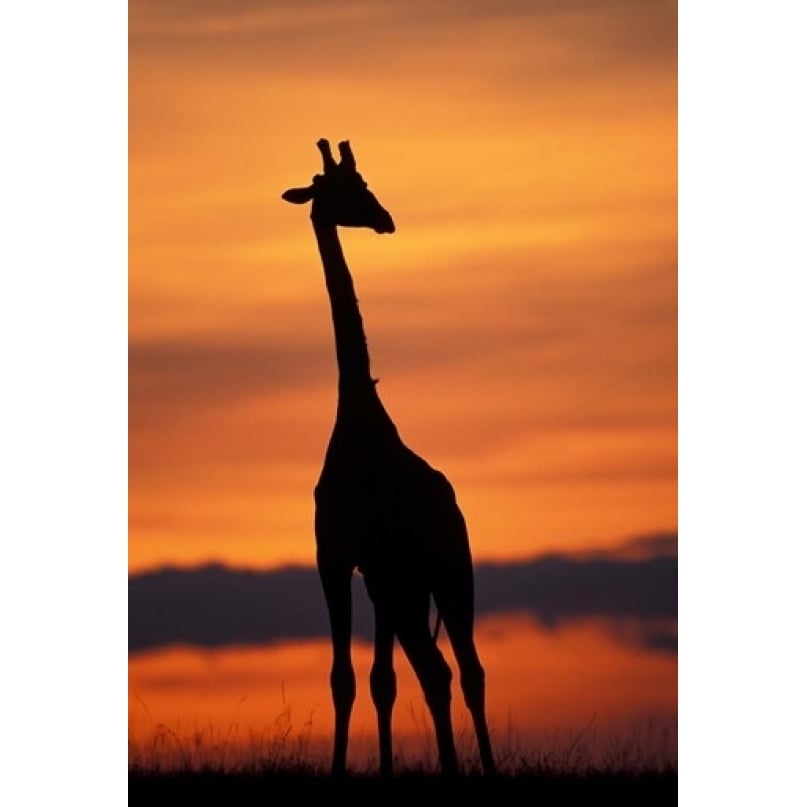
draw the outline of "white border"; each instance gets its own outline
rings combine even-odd
[[[803,644],[805,453],[805,157],[803,24],[796,3],[699,3],[680,3],[680,26],[680,721],[681,804],[790,803],[799,796],[805,710]],[[8,4],[3,13],[2,234],[2,356],[3,584],[0,589],[3,618],[4,768],[2,802],[52,803],[71,793],[87,804],[110,804],[110,789],[125,787],[126,559],[127,6],[98,0],[93,3]]]
[[[798,780],[803,764],[806,672],[803,647],[805,527],[805,381],[805,159],[803,22],[796,3],[703,3],[679,3],[679,258],[679,640],[679,804],[789,804],[804,794]]]
[[[73,799],[90,806],[123,803],[126,788],[127,554],[127,5],[98,0],[80,3],[9,3],[3,7],[0,58],[3,118],[0,134],[0,193],[3,203],[0,249],[2,355],[2,513],[3,579],[0,591],[2,620],[3,774],[0,780],[0,803],[53,804]]]

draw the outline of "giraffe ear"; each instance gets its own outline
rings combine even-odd
[[[310,201],[313,197],[313,186],[309,186],[305,188],[291,188],[282,193],[282,198],[286,201],[295,204],[304,204]]]

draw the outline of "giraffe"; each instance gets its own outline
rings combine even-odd
[[[457,662],[463,695],[474,724],[483,772],[496,773],[485,712],[485,674],[474,643],[474,590],[472,560],[466,524],[449,481],[404,443],[380,398],[370,368],[368,347],[353,282],[337,233],[337,226],[364,227],[381,234],[395,232],[394,221],[361,179],[349,141],[339,142],[340,163],[336,163],[327,140],[317,141],[324,172],[314,177],[311,186],[286,190],[281,198],[296,205],[311,202],[311,219],[324,273],[334,329],[338,378],[338,393],[335,422],[314,494],[316,560],[330,621],[332,648],[330,683],[334,712],[332,775],[345,775],[349,723],[357,688],[351,658],[351,579],[355,569],[362,575],[374,612],[374,653],[370,676],[371,695],[377,714],[380,775],[390,777],[393,767],[391,720],[397,690],[392,651],[396,637],[419,680],[434,726],[441,772],[451,777],[459,771],[450,713],[451,671],[429,629],[430,597],[434,600]]]

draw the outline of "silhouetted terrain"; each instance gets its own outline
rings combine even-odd
[[[197,773],[151,774],[129,773],[129,804],[199,804],[211,801],[221,804],[273,804],[280,800],[313,798],[346,799],[352,807],[358,804],[385,804],[397,799],[440,798],[452,805],[457,798],[496,799],[481,803],[503,805],[567,805],[588,804],[649,805],[656,806],[678,804],[678,782],[676,772],[625,774],[594,773],[589,775],[562,775],[534,772],[505,775],[489,780],[477,775],[465,775],[448,782],[437,775],[414,772],[397,776],[388,782],[368,775],[350,776],[345,781],[335,781],[324,775],[290,771],[252,774]]]

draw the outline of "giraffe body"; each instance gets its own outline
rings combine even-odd
[[[412,574],[428,582],[433,563],[451,560],[459,547],[449,538],[456,538],[462,518],[451,486],[447,478],[404,444],[375,391],[369,389],[366,401],[357,402],[351,414],[339,413],[326,453],[324,464],[315,492],[318,550],[345,553],[345,537],[353,563],[366,579],[372,579],[374,571],[387,572],[411,568]],[[340,400],[340,409],[348,408]]]

